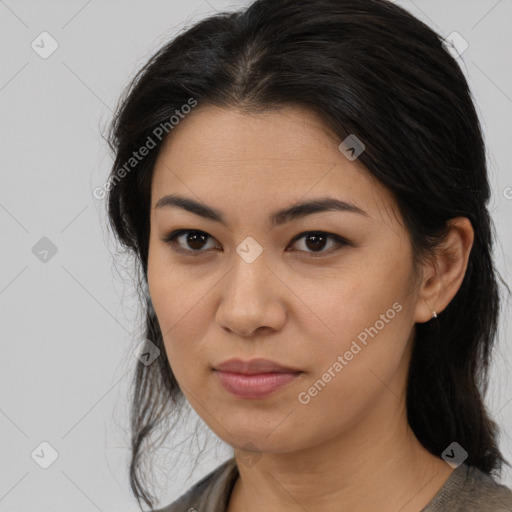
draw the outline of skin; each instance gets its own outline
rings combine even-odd
[[[164,338],[166,352],[173,371],[188,401],[208,426],[234,449],[240,474],[230,498],[228,512],[339,511],[341,502],[344,510],[419,511],[431,500],[454,470],[441,459],[423,448],[407,424],[405,404],[406,381],[415,323],[431,321],[433,309],[440,315],[462,284],[474,233],[467,218],[452,219],[449,235],[434,257],[414,271],[410,239],[391,193],[375,179],[358,160],[350,161],[338,150],[340,139],[326,129],[314,113],[295,107],[249,116],[237,110],[200,106],[176,126],[160,152],[153,175],[148,274],[150,294]],[[221,386],[212,367],[234,356],[247,360],[260,356],[303,371],[299,377],[270,397],[254,400],[234,397]],[[365,328],[372,326],[397,302],[402,309],[305,405],[297,398],[325,373]],[[349,201],[368,214],[335,211],[316,213],[273,228],[267,221],[271,213],[294,203],[326,195]],[[170,192],[184,195],[220,210],[226,218],[227,226],[175,207],[154,208],[158,200]],[[209,235],[201,245],[188,245],[185,233],[176,244],[190,253],[180,254],[161,239],[178,228],[203,231]],[[338,234],[350,243],[340,246],[330,238],[317,248],[304,237],[293,241],[304,230]],[[235,250],[250,235],[264,251],[250,264]]]

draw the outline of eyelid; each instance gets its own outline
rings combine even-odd
[[[173,231],[168,235],[164,236],[161,240],[165,243],[170,245],[173,251],[193,256],[201,255],[201,253],[208,253],[204,250],[191,250],[182,248],[177,244],[176,239],[180,236],[189,233],[195,232],[206,235],[209,238],[215,240],[211,235],[204,231],[196,229],[178,229]]]
[[[302,253],[308,257],[320,257],[329,255],[338,251],[344,246],[352,245],[349,241],[337,234],[325,231],[317,230],[307,230],[309,231],[304,231],[298,234],[291,239],[290,245],[294,243],[298,240],[308,235],[318,234],[323,235],[327,238],[335,242],[336,247],[330,249],[325,251],[313,252],[298,250],[297,253]]]
[[[290,242],[290,245],[307,235],[317,234],[324,235],[329,239],[333,240],[338,246],[327,251],[313,252],[299,250],[294,252],[300,253],[304,253],[306,257],[319,257],[326,256],[338,251],[344,246],[350,246],[353,244],[343,237],[334,233],[318,230],[308,230],[295,235]],[[197,256],[210,251],[208,250],[194,250],[184,249],[177,244],[176,238],[187,233],[195,232],[206,235],[210,239],[214,240],[216,239],[203,230],[195,229],[178,229],[173,231],[168,235],[167,235],[160,239],[165,243],[171,245],[172,249],[176,252],[193,256]]]

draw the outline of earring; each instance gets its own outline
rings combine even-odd
[[[437,318],[437,315],[434,309],[433,313],[432,318]]]

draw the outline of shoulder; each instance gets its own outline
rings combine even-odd
[[[179,498],[166,507],[155,510],[152,512],[196,512],[223,511],[226,509],[230,494],[238,473],[235,459],[231,458],[212,471],[191,487]]]
[[[489,475],[472,466],[467,466],[467,478],[464,490],[464,500],[465,510],[474,510],[480,512],[512,512],[512,490],[505,486],[500,484]]]
[[[439,492],[422,512],[512,512],[512,490],[505,486],[500,484],[491,476],[472,466],[462,464],[452,473]]]

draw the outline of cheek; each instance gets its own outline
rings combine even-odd
[[[194,304],[198,304],[205,291],[200,279],[191,279],[188,271],[184,270],[182,266],[172,262],[169,252],[171,248],[162,247],[156,242],[150,245],[148,261],[148,283],[149,291],[163,334],[174,331],[183,321],[187,322],[187,312],[193,312]]]
[[[404,357],[411,328],[410,312],[398,290],[380,290],[376,292],[375,288],[347,287],[344,292],[340,291],[326,305],[325,316],[331,320],[330,327],[336,333],[318,343],[309,351],[312,363],[312,371],[298,391],[296,397],[296,413],[308,423],[308,432],[323,431],[326,437],[347,428],[373,409],[382,398],[390,400],[392,405],[401,392],[401,384],[406,368],[406,361]]]
[[[311,297],[310,306],[329,327],[331,332],[335,338],[345,341],[372,326],[380,319],[381,315],[385,315],[384,321],[389,319],[396,324],[395,318],[406,316],[397,314],[398,305],[393,310],[393,304],[399,303],[403,308],[415,298],[410,294],[411,280],[411,271],[408,262],[404,260],[389,260],[370,255],[359,260],[322,278],[322,286],[318,286],[318,282],[309,281],[309,292],[304,292],[304,297]]]
[[[413,326],[414,296],[410,293],[412,270],[405,253],[400,259],[371,257],[368,261],[362,260],[345,272],[338,272],[324,283],[329,283],[321,295],[311,287],[312,298],[311,307],[330,329],[320,328],[315,333],[311,326],[321,325],[317,322],[308,326],[310,348],[308,352],[315,362],[313,372],[315,380],[325,374],[325,380],[332,380],[331,388],[343,387],[341,394],[361,397],[366,387],[363,383],[371,378],[370,369],[385,380],[389,380],[400,364]],[[329,370],[336,375],[336,379],[325,373]],[[344,360],[338,361],[338,355]]]
[[[190,377],[199,373],[196,366],[190,361],[200,363],[200,355],[201,349],[199,340],[203,339],[207,321],[212,315],[206,311],[208,304],[207,299],[211,286],[206,279],[198,276],[194,278],[177,265],[170,265],[165,252],[150,251],[150,255],[148,259],[148,288],[162,334],[166,353],[173,372],[180,383],[186,384]]]
[[[179,326],[179,321],[185,314],[184,308],[186,303],[190,297],[189,293],[183,293],[184,289],[184,283],[180,282],[180,275],[170,265],[166,264],[164,257],[156,250],[150,251],[148,261],[148,288],[152,303],[154,308],[167,350],[169,351],[166,340],[175,333]]]

